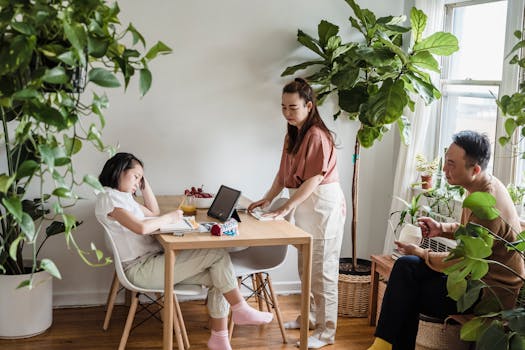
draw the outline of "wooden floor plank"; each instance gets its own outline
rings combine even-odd
[[[62,350],[81,349],[112,350],[117,349],[127,313],[127,306],[116,306],[111,321],[108,331],[102,331],[105,309],[101,307],[54,309],[54,321],[52,327],[43,334],[29,339],[7,340],[0,340],[0,349],[5,350]],[[241,326],[235,327],[232,341],[232,349],[297,349],[295,344],[299,337],[299,330],[287,330],[289,344],[283,344],[278,324],[275,320],[270,325],[262,326]],[[322,348],[328,350],[366,350],[373,340],[374,327],[369,326],[366,318],[340,318],[336,338],[336,344]],[[209,336],[208,320],[205,306],[202,301],[189,301],[180,303],[189,335],[192,350],[207,349],[206,343]],[[129,337],[126,349],[131,350],[137,350],[162,349],[162,324],[152,318],[133,331]],[[299,295],[279,296],[280,305],[285,320],[293,320],[300,308]],[[143,319],[142,315],[138,315],[136,320]]]

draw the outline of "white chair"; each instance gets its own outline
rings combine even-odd
[[[108,230],[104,227],[106,241],[113,253],[113,258],[115,266],[115,272],[107,304],[107,310],[104,322],[103,329],[107,330],[117,294],[119,290],[119,284],[125,289],[131,291],[131,304],[119,346],[118,350],[124,350],[130,333],[139,302],[139,297],[143,295],[160,307],[154,312],[143,306],[143,309],[147,310],[150,314],[149,318],[154,317],[160,320],[157,316],[162,306],[161,297],[165,289],[142,288],[134,285],[127,279],[115,244]],[[199,295],[204,291],[201,285],[191,285],[179,284],[174,287],[174,319],[174,330],[179,350],[189,349],[190,345],[179,304],[176,295],[192,296]],[[157,299],[152,298],[149,294],[155,294]],[[137,327],[141,323],[132,328]]]
[[[286,258],[288,250],[288,245],[283,246],[268,246],[252,247],[236,252],[231,252],[230,255],[235,272],[239,282],[239,287],[244,286],[249,289],[251,293],[248,298],[255,296],[258,302],[259,310],[262,310],[263,304],[263,300],[266,304],[269,313],[273,307],[282,335],[283,343],[287,343],[287,338],[278,302],[277,296],[274,292],[269,273],[283,264]],[[229,335],[231,339],[234,323],[230,319],[229,330]],[[251,285],[247,284],[247,281],[251,281]]]

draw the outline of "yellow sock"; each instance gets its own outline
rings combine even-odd
[[[392,350],[392,345],[386,341],[380,338],[376,337],[372,346],[367,349],[370,350]]]

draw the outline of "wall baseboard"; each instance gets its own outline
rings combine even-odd
[[[84,307],[105,305],[107,300],[109,289],[106,291],[80,292],[60,293],[55,293],[53,296],[53,308],[61,308]],[[274,292],[280,295],[301,294],[301,285],[300,281],[280,281],[282,282],[273,281]],[[196,300],[205,299],[205,294],[200,296],[180,297],[178,301]],[[124,293],[120,293],[117,297],[116,304],[124,304]],[[241,291],[244,296],[248,296],[249,293],[244,287]]]

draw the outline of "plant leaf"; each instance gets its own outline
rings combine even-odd
[[[20,227],[22,231],[26,236],[29,242],[33,242],[36,236],[36,234],[34,222],[30,215],[24,212],[23,214],[22,212],[22,219],[21,217]]]
[[[116,87],[120,87],[121,85],[115,75],[109,71],[103,68],[94,68],[89,71],[88,76],[88,80],[100,86],[105,87],[111,88]]]
[[[151,86],[152,80],[152,75],[150,71],[145,68],[140,70],[140,74],[139,87],[141,96],[144,96],[149,90]]]
[[[46,70],[42,78],[43,81],[53,84],[62,84],[67,83],[69,79],[63,67],[58,66],[51,69],[46,69]]]
[[[154,59],[157,55],[162,54],[168,54],[172,52],[172,49],[159,40],[154,46],[150,48],[150,49],[145,56],[146,60],[150,60]]]
[[[12,176],[10,177],[5,174],[1,174],[0,177],[0,192],[2,193],[6,193],[9,189],[15,179],[14,176]]]
[[[40,268],[46,271],[52,276],[58,279],[62,278],[60,273],[58,269],[52,260],[45,258],[43,259],[42,259],[40,264]]]
[[[496,203],[496,199],[490,194],[486,192],[472,192],[463,202],[463,208],[467,208],[471,210],[476,217],[483,220],[492,220],[496,219],[499,215],[499,211],[495,207]]]
[[[414,7],[411,9],[410,16],[410,20],[412,28],[412,35],[414,39],[414,42],[417,43],[421,40],[422,35],[427,23],[427,17],[424,12]]]
[[[447,56],[459,50],[458,42],[457,38],[453,35],[449,33],[443,32],[437,32],[422,40],[414,45],[414,52],[426,50],[431,53],[442,56]]]
[[[16,239],[12,241],[10,246],[9,247],[9,256],[10,256],[12,260],[17,261],[17,254],[19,247],[19,245],[20,241],[24,239],[24,236],[21,235],[16,238]]]
[[[2,198],[2,202],[4,206],[11,215],[19,222],[22,220],[22,213],[23,215],[21,200],[17,197],[10,197],[8,198]]]
[[[319,24],[318,26],[318,30],[319,42],[322,47],[326,47],[329,39],[337,35],[339,31],[339,27],[336,25],[329,22],[325,20],[322,20]]]
[[[85,175],[83,179],[83,182],[87,184],[96,190],[101,191],[103,191],[103,187],[95,176],[91,175]]]

